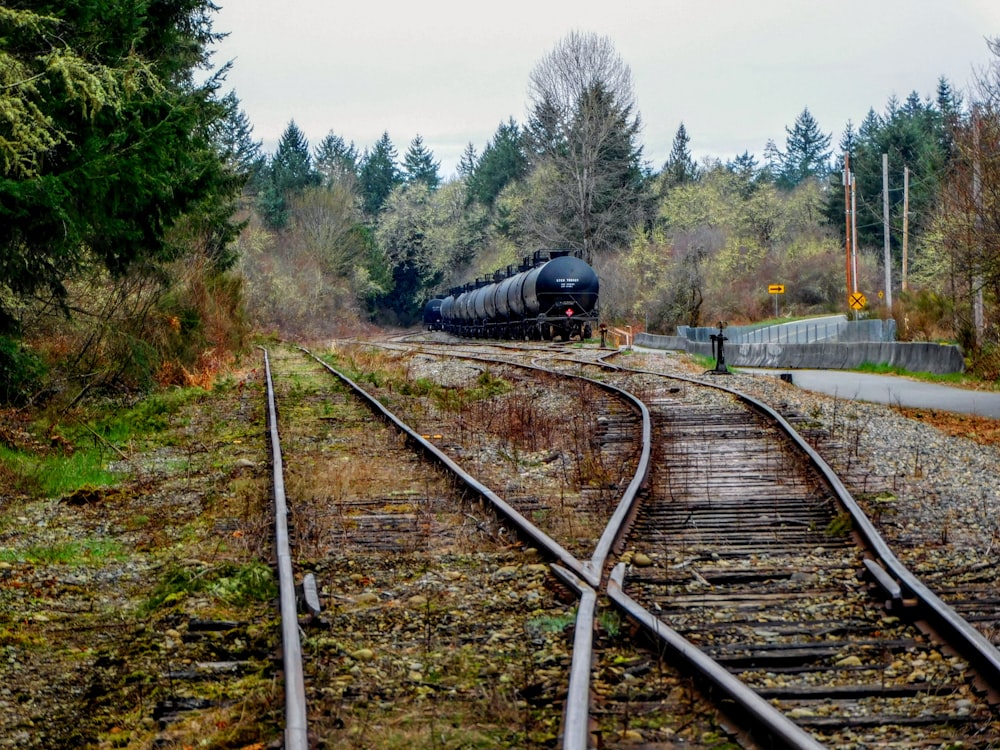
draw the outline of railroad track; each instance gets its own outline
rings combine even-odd
[[[569,670],[574,595],[554,574],[536,549],[516,542],[508,520],[456,474],[426,458],[433,440],[372,417],[373,402],[367,402],[302,353],[283,350],[272,356],[282,457],[289,500],[289,527],[298,588],[307,576],[315,578],[318,600],[289,618],[302,633],[301,668],[304,676],[300,710],[308,712],[308,746],[349,747],[455,746],[546,747],[559,734]],[[391,472],[377,469],[376,462],[393,467]]]
[[[925,746],[957,736],[972,747],[992,747],[998,741],[996,715],[987,693],[972,684],[968,644],[959,645],[960,658],[940,644],[964,628],[934,614],[937,598],[895,570],[891,554],[874,542],[837,485],[772,418],[726,394],[707,393],[698,385],[643,373],[599,376],[641,394],[649,419],[643,429],[618,399],[584,397],[598,418],[574,428],[588,433],[587,446],[619,467],[616,479],[600,490],[600,504],[607,506],[609,488],[626,494],[595,546],[615,547],[620,562],[609,580],[603,552],[586,562],[586,543],[556,524],[546,533],[529,522],[549,515],[537,506],[499,503],[500,523],[528,522],[520,532],[551,562],[564,594],[571,589],[579,600],[575,642],[563,644],[563,661],[573,652],[573,666],[553,681],[542,703],[561,706],[565,694],[566,719],[559,733],[564,747],[622,746],[642,740],[669,740],[680,713],[698,714],[702,737],[724,732],[751,744],[797,747]],[[624,617],[616,627],[594,626],[588,615],[601,622],[594,596],[605,589]],[[523,354],[502,346],[489,349],[510,363],[561,357],[550,344]],[[633,622],[654,635],[654,646],[644,653],[625,643]],[[705,695],[725,695],[726,720],[713,719]],[[970,615],[995,628],[996,600]],[[652,463],[640,459],[642,430],[651,430]],[[597,632],[596,669],[590,675],[590,632]],[[975,601],[977,590],[967,588],[954,594],[955,603]],[[648,470],[648,485],[633,508],[631,497]],[[663,656],[683,663],[682,677],[664,666]],[[462,345],[461,357],[482,357],[482,349]],[[624,467],[636,472],[627,490]],[[580,360],[566,367],[579,371],[588,365]],[[706,690],[695,701],[695,682]],[[461,456],[463,448],[454,443],[448,449]],[[431,537],[449,538],[443,527]],[[628,521],[628,537],[617,528]]]

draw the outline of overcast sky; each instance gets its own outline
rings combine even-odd
[[[452,176],[462,151],[470,141],[480,154],[500,123],[512,117],[522,125],[527,119],[529,73],[572,30],[608,36],[632,73],[643,130],[644,159],[656,170],[663,165],[680,122],[685,124],[694,157],[730,159],[746,150],[761,160],[768,138],[784,150],[786,130],[806,106],[836,146],[849,119],[858,125],[871,107],[881,113],[892,94],[903,100],[912,91],[932,99],[941,74],[963,91],[991,60],[984,38],[1000,37],[1000,0],[573,0],[506,0],[490,4],[455,0],[336,2],[329,0],[215,0],[223,7],[214,17],[214,30],[230,34],[217,48],[215,63],[233,62],[226,86],[235,90],[266,151],[272,152],[283,130],[293,118],[313,147],[331,130],[363,151],[387,131],[401,158],[417,133],[439,161],[443,178]]]

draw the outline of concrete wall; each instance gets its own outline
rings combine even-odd
[[[725,352],[726,363],[730,366],[780,368],[823,369],[853,369],[865,363],[886,364],[912,371],[942,374],[964,371],[964,361],[961,351],[957,346],[918,342],[874,342],[795,344],[731,344],[726,341]],[[693,342],[679,336],[663,336],[641,333],[635,336],[635,345],[651,348],[681,350],[712,357],[712,343]]]
[[[887,342],[895,340],[896,324],[894,320],[869,319],[856,321],[849,321],[844,314],[814,318],[810,318],[762,327],[742,326],[728,326],[723,330],[730,343],[801,344],[823,342],[859,342],[878,341]],[[718,328],[678,326],[677,334],[697,342],[710,342],[712,335],[718,334]]]

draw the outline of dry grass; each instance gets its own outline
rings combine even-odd
[[[966,437],[982,445],[1000,445],[1000,420],[987,417],[949,412],[939,410],[898,407],[896,411],[910,419],[932,425],[943,432],[954,437]]]

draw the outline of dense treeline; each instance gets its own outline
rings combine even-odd
[[[238,115],[236,98],[218,95],[224,70],[200,83],[196,74],[207,71],[211,46],[216,39],[211,26],[211,5],[203,0],[61,0],[29,0],[0,8],[0,390],[0,396],[15,401],[33,397],[43,368],[37,352],[86,377],[72,382],[79,389],[125,381],[142,384],[167,362],[176,371],[195,366],[203,347],[224,348],[240,338],[231,321],[239,290],[223,274],[235,260],[231,247],[240,227],[232,218],[245,177],[237,154],[224,144],[230,120]],[[11,337],[21,334],[38,345],[30,350]]]
[[[514,263],[536,247],[577,246],[601,272],[604,316],[666,332],[678,325],[753,320],[768,316],[773,302],[765,290],[770,283],[785,284],[784,310],[803,313],[846,309],[844,160],[848,156],[857,190],[856,221],[860,251],[859,284],[874,306],[867,314],[891,314],[877,305],[884,292],[882,158],[888,154],[891,275],[903,335],[921,338],[957,338],[972,351],[997,337],[987,321],[977,328],[971,316],[970,281],[964,283],[941,265],[956,256],[941,243],[943,197],[961,162],[974,106],[981,121],[987,115],[983,104],[999,84],[987,77],[968,102],[942,77],[931,98],[912,93],[902,103],[892,98],[880,113],[870,109],[858,127],[848,121],[837,147],[806,107],[786,130],[783,145],[770,141],[760,158],[750,153],[696,164],[691,154],[691,136],[680,122],[668,160],[658,170],[643,159],[640,120],[628,69],[606,38],[571,33],[531,72],[527,123],[504,120],[480,152],[469,143],[453,179],[443,181],[419,134],[400,158],[387,132],[369,149],[362,150],[331,133],[312,153],[293,121],[261,173],[263,186],[288,160],[285,150],[294,142],[302,172],[295,180],[301,196],[339,189],[354,197],[354,210],[340,212],[357,241],[336,245],[350,260],[351,274],[320,282],[312,264],[334,251],[294,241],[307,235],[314,213],[293,217],[294,230],[274,218],[259,198],[260,228],[243,239],[260,245],[264,234],[291,267],[310,269],[299,281],[316,287],[298,314],[277,302],[285,297],[269,283],[251,284],[252,292],[273,298],[274,323],[288,326],[296,318],[320,325],[355,314],[381,324],[413,324],[425,299]],[[900,297],[904,229],[907,237],[907,292]],[[904,226],[904,169],[908,174],[908,216]],[[980,123],[980,151],[987,160],[985,127]],[[997,307],[984,277],[985,304]],[[251,264],[243,270],[252,279],[259,269]],[[338,171],[319,166],[333,160]],[[310,315],[318,303],[324,315]]]
[[[762,153],[695,163],[691,135],[681,121],[666,163],[652,166],[643,155],[642,124],[628,66],[601,35],[571,33],[538,62],[529,79],[527,122],[503,119],[486,145],[467,144],[455,175],[447,177],[418,133],[401,154],[387,131],[363,149],[331,131],[313,146],[292,119],[272,155],[264,153],[235,94],[221,95],[226,69],[211,71],[212,5],[205,0],[73,0],[61,3],[34,1],[0,9],[0,375],[8,400],[33,398],[41,387],[42,360],[60,361],[63,373],[86,373],[82,388],[197,378],[239,346],[250,325],[290,336],[319,336],[365,324],[411,326],[428,298],[522,259],[537,247],[579,247],[601,275],[604,318],[666,332],[677,325],[760,319],[772,310],[767,284],[783,283],[785,312],[841,311],[845,308],[843,163],[848,155],[857,187],[861,288],[874,304],[883,285],[882,154],[889,154],[891,270],[897,309],[870,312],[895,316],[908,337],[957,339],[984,364],[996,348],[1000,272],[1000,125],[1000,56],[966,97],[942,77],[932,98],[913,93],[846,125],[837,146],[806,107],[786,130],[783,148],[771,140]],[[906,228],[907,288],[899,295]],[[903,169],[909,184],[904,218]]]

